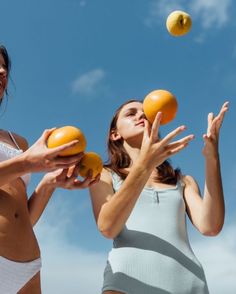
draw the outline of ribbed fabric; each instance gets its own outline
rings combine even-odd
[[[10,159],[22,153],[23,151],[21,149],[17,149],[13,147],[6,143],[2,142],[0,142],[0,162]],[[26,174],[21,177],[21,178],[27,187],[28,183],[29,185],[30,178],[30,174]]]
[[[113,248],[110,252],[104,274],[103,292],[109,290],[118,291],[127,294],[209,294],[204,272],[201,265],[195,256],[190,246],[187,234],[186,225],[186,209],[183,197],[183,187],[179,181],[175,187],[166,189],[157,189],[145,187],[139,197],[121,233],[114,239]],[[112,173],[114,191],[117,191],[122,184],[122,180],[116,174]]]
[[[0,256],[0,293],[3,294],[16,294],[34,275],[40,271],[41,265],[41,259],[39,258],[35,260],[28,262],[16,262],[12,261]]]

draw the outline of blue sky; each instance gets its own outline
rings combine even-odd
[[[220,144],[220,152],[227,213],[224,229],[220,235],[214,238],[202,237],[189,223],[189,233],[193,249],[204,266],[212,293],[235,293],[236,285],[234,278],[236,274],[236,208],[236,169],[235,152],[236,148],[235,131],[236,56],[235,23],[236,3],[232,0],[194,0],[190,1],[138,0],[129,1],[29,0],[17,1],[1,1],[1,23],[0,42],[6,45],[12,59],[12,68],[9,97],[5,112],[1,112],[0,127],[14,131],[26,137],[31,145],[39,136],[45,128],[74,125],[82,129],[87,139],[87,150],[98,152],[106,160],[106,139],[109,122],[116,108],[126,100],[134,97],[141,99],[152,90],[163,89],[171,91],[178,98],[179,107],[176,119],[161,130],[162,136],[180,124],[186,124],[188,129],[186,133],[194,133],[196,137],[187,149],[172,159],[173,166],[180,166],[184,174],[189,174],[195,177],[203,192],[204,178],[204,161],[201,151],[203,145],[202,136],[206,129],[207,115],[211,111],[216,113],[226,99],[230,101],[230,110],[227,114],[222,129]],[[42,281],[44,294],[82,293],[99,293],[106,256],[112,244],[97,232],[91,209],[89,195],[87,190],[72,191],[58,190],[54,195],[41,219],[35,229],[41,246],[43,260]],[[169,35],[165,27],[165,20],[169,13],[178,9],[182,9],[191,14],[193,23],[191,32],[184,37],[176,38]],[[30,194],[42,175],[33,175],[29,190]]]

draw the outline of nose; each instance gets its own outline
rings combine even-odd
[[[7,75],[7,71],[5,67],[1,65],[0,66],[0,75],[6,77]]]
[[[145,119],[146,119],[146,117],[143,111],[141,110],[137,112],[137,114],[138,120]]]

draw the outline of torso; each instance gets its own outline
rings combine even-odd
[[[13,181],[1,187],[0,188],[0,256],[16,261],[28,261],[36,259],[40,256],[40,251],[29,217],[27,202],[28,202],[26,186],[21,178],[18,178]],[[0,130],[0,141],[10,145],[15,148],[14,143],[9,136],[7,132]],[[15,138],[19,146],[24,150],[26,144],[23,138],[14,135]]]
[[[208,290],[203,269],[194,254],[190,246],[187,234],[185,218],[186,210],[183,194],[183,184],[180,180],[176,186],[156,183],[151,178],[147,183],[140,195],[124,227],[118,236],[114,239],[113,248],[109,254],[107,266],[104,273],[104,282],[103,291],[114,290],[129,293],[141,294],[144,293],[179,293],[184,294],[190,293],[207,294]],[[114,191],[119,190],[123,182],[116,174],[113,174],[113,187]]]

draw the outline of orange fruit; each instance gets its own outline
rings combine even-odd
[[[178,11],[173,11],[168,17],[166,23],[167,30],[168,30],[170,34],[176,37],[185,35],[186,34],[190,31],[192,25],[192,21],[190,15],[183,11],[182,11],[176,10]]]
[[[97,153],[93,152],[86,152],[82,158],[79,164],[79,175],[82,177],[86,177],[90,168],[92,171],[92,178],[94,178],[99,174],[100,174],[103,168],[103,163],[101,158]]]
[[[177,112],[178,106],[177,100],[176,99],[174,95],[168,91],[164,90],[157,90],[150,92],[145,98],[143,102],[143,109],[145,114],[147,118],[150,123],[154,123],[153,122],[158,112],[162,112],[162,118],[160,123],[163,125],[168,123],[175,118]]]
[[[48,148],[54,148],[70,142],[74,140],[78,140],[78,143],[72,147],[71,147],[66,150],[61,152],[60,155],[63,156],[69,156],[77,154],[84,151],[86,147],[86,139],[84,135],[80,129],[72,126],[64,126],[53,131],[50,135],[47,141],[47,144]]]

